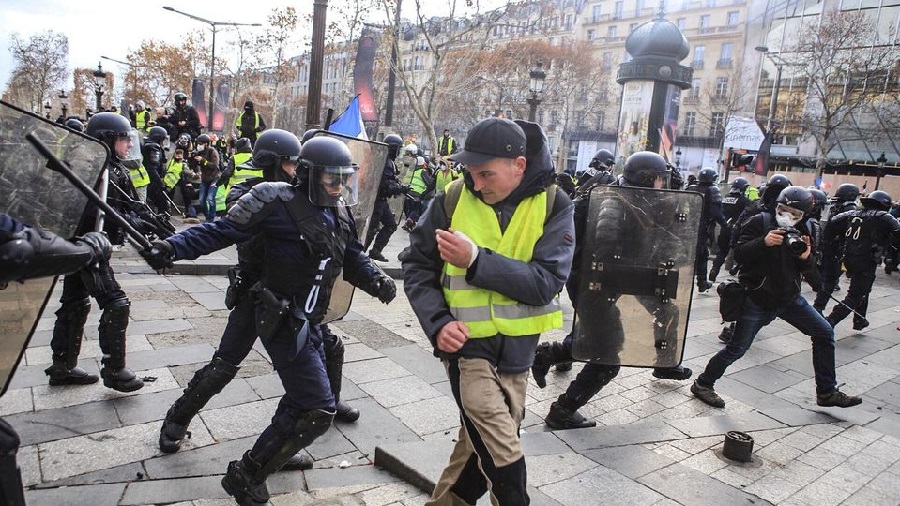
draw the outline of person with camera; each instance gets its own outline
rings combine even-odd
[[[826,320],[834,327],[854,310],[853,330],[862,330],[869,325],[865,317],[868,304],[868,297],[875,279],[876,269],[883,259],[885,266],[885,272],[889,274],[897,269],[897,257],[900,246],[900,222],[888,213],[892,200],[889,194],[878,189],[860,200],[863,209],[845,212],[834,217],[826,230],[826,240],[833,242],[836,236],[844,237],[843,262],[850,277],[850,284],[842,304],[835,305]]]
[[[774,212],[764,211],[752,217],[741,227],[734,251],[735,259],[739,264],[739,283],[745,288],[746,294],[732,337],[723,349],[714,355],[690,388],[694,396],[710,406],[724,408],[725,402],[714,389],[715,382],[723,376],[727,367],[742,357],[750,347],[758,332],[776,318],[780,318],[801,332],[811,337],[813,365],[815,373],[816,401],[819,406],[844,408],[859,405],[862,401],[860,397],[848,395],[838,390],[835,369],[835,348],[833,327],[800,295],[801,277],[815,273],[815,262],[805,221],[814,206],[814,199],[809,190],[798,186],[787,186],[777,197]]]
[[[205,134],[200,134],[196,140],[196,150],[192,152],[189,162],[191,168],[196,172],[200,172],[199,201],[207,222],[214,221],[216,214],[216,204],[215,200],[217,187],[221,174],[219,167],[219,154],[211,145],[211,138]]]

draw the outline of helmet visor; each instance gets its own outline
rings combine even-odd
[[[123,160],[142,160],[141,147],[140,135],[136,129],[132,128],[132,129],[128,131],[127,137],[131,140],[131,145],[128,152],[126,157],[123,158]],[[124,134],[120,136],[120,137],[124,137]]]
[[[358,166],[313,166],[310,171],[309,196],[311,203],[318,206],[333,207],[340,205],[351,206],[357,204],[359,199],[358,190]]]

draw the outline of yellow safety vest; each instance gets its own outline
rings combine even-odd
[[[146,131],[149,127],[149,123],[151,120],[151,115],[149,111],[143,110],[145,111],[137,111],[135,114],[135,124],[137,129],[142,131]]]
[[[234,185],[252,178],[263,177],[262,170],[254,168],[248,165],[244,165],[252,158],[252,153],[234,153],[233,160],[235,166],[235,170],[232,175],[229,182],[229,188]]]
[[[237,119],[235,125],[239,130],[242,125],[245,112],[246,111],[242,111],[239,115]],[[254,127],[253,125],[254,130],[259,127],[259,113],[254,110]]]
[[[448,138],[444,138],[443,136],[439,139],[438,154],[442,156],[445,152],[449,156],[453,151],[455,143],[455,138],[452,137]]]
[[[465,281],[466,270],[445,262],[442,277],[442,289],[453,316],[467,325],[471,338],[483,338],[497,335],[518,336],[539,334],[548,330],[562,327],[563,316],[557,296],[550,304],[539,306],[525,304],[500,293],[470,285]],[[501,232],[498,220],[493,209],[475,196],[467,189],[463,189],[451,220],[450,228],[463,232],[478,245],[508,257],[526,262],[531,260],[536,243],[541,238],[547,211],[547,193],[543,192],[523,200],[517,207],[505,232]]]
[[[423,194],[425,192],[427,185],[422,177],[423,169],[416,167],[409,173],[406,179],[405,183],[409,185],[411,191],[419,195]]]
[[[226,203],[228,191],[230,189],[230,185],[227,187],[223,185],[219,185],[217,188],[215,198],[215,212],[224,212],[226,209]]]
[[[184,165],[184,161],[178,162],[173,158],[168,163],[166,172],[163,179],[164,185],[167,189],[175,188],[181,179]]]
[[[146,186],[150,184],[150,179],[146,169],[142,165],[135,169],[129,169],[129,174],[134,188],[140,188]]]
[[[446,186],[459,177],[459,174],[455,171],[451,169],[451,170],[446,171],[446,176],[444,171],[440,170],[437,171],[435,177],[435,189],[436,193],[440,194],[444,193]]]

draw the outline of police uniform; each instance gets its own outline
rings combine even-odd
[[[719,224],[723,229],[727,226],[722,209],[722,197],[719,188],[713,184],[714,180],[709,182],[698,182],[687,187],[686,191],[695,191],[703,194],[703,210],[700,221],[695,267],[698,289],[702,292],[708,290],[712,286],[707,277],[707,268],[709,257],[709,240],[715,225]]]
[[[824,311],[839,282],[841,271],[841,260],[846,239],[843,229],[840,233],[830,233],[828,229],[834,229],[838,226],[831,227],[836,217],[846,213],[856,211],[857,207],[855,200],[839,200],[831,204],[828,220],[823,228],[824,232],[821,243],[821,261],[822,289],[817,292],[813,305],[820,311]]]
[[[731,250],[730,245],[732,238],[732,233],[737,223],[739,217],[750,201],[744,194],[744,189],[739,187],[732,187],[728,194],[722,200],[722,210],[726,221],[726,225],[722,226],[717,241],[717,253],[710,269],[709,277],[709,281],[714,282],[723,264],[725,264]]]
[[[380,261],[387,261],[380,253],[388,243],[391,236],[397,229],[397,219],[392,212],[387,200],[403,193],[405,189],[398,179],[396,165],[390,154],[385,162],[376,197],[373,213],[366,236],[365,245],[367,250],[371,244],[369,256]]]

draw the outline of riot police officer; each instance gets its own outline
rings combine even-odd
[[[77,366],[85,325],[91,306],[88,296],[93,297],[103,312],[99,324],[99,344],[103,353],[101,375],[105,386],[125,393],[143,388],[144,382],[125,366],[126,334],[130,309],[130,301],[116,280],[112,268],[107,261],[65,277],[51,343],[53,365],[45,370],[51,385],[90,384],[98,381],[98,377],[83,370]],[[132,127],[126,117],[110,112],[94,114],[87,124],[85,133],[105,143],[113,154],[107,167],[111,184],[107,199],[113,207],[135,197],[127,170],[119,161],[127,155],[131,144],[129,133]],[[95,206],[89,204],[77,233],[84,234],[94,229],[97,210]],[[107,232],[114,236],[115,230],[107,219]],[[131,191],[131,195],[119,193]]]
[[[833,327],[849,315],[855,309],[853,330],[863,330],[869,323],[864,319],[867,309],[868,297],[875,279],[876,267],[884,260],[890,271],[897,263],[897,252],[900,247],[900,222],[888,213],[892,200],[888,193],[878,190],[860,199],[864,208],[839,214],[830,220],[826,233],[827,240],[833,242],[836,235],[844,235],[843,262],[850,277],[850,284],[842,304],[836,305],[826,319]]]
[[[177,92],[174,96],[175,108],[169,118],[173,127],[172,137],[177,139],[183,133],[188,133],[192,139],[197,137],[200,133],[201,128],[198,114],[196,110],[193,106],[187,104],[188,96],[181,92]]]
[[[45,230],[30,227],[4,213],[0,215],[0,287],[5,287],[7,282],[73,273],[91,265],[108,262],[112,246],[104,234],[96,232],[89,232],[69,242]],[[25,506],[20,470],[16,462],[16,456],[20,443],[19,437],[11,425],[0,417],[0,504],[15,506]]]
[[[167,215],[170,211],[168,201],[164,194],[164,187],[162,181],[162,176],[167,170],[167,161],[164,150],[168,141],[168,133],[163,127],[154,126],[149,128],[145,141],[141,147],[143,159],[143,165],[147,172],[150,179],[148,197],[154,205],[158,211]]]
[[[594,155],[588,165],[588,170],[581,174],[576,184],[579,187],[586,186],[589,180],[598,176],[600,180],[599,184],[609,184],[616,179],[611,175],[615,160],[614,154],[606,149],[600,149]]]
[[[718,175],[715,169],[707,167],[699,172],[696,183],[688,186],[685,190],[698,192],[704,195],[703,204],[703,211],[701,217],[700,231],[698,238],[695,272],[697,279],[697,285],[700,292],[706,292],[713,284],[707,279],[707,264],[709,256],[709,241],[716,223],[724,229],[727,225],[722,208],[722,197],[719,189],[715,185]]]
[[[711,267],[708,278],[710,282],[714,282],[722,266],[725,262],[730,252],[730,245],[732,233],[739,217],[750,201],[745,195],[745,191],[749,186],[749,181],[745,178],[741,177],[737,177],[732,183],[730,191],[722,200],[722,206],[723,214],[726,220],[726,226],[722,226],[717,241],[718,250]]]
[[[382,250],[387,244],[391,236],[397,229],[397,220],[387,203],[388,199],[402,194],[408,189],[397,179],[397,170],[394,159],[398,156],[403,142],[400,136],[395,134],[390,134],[384,137],[384,142],[388,144],[389,149],[379,186],[372,218],[365,239],[365,248],[370,249],[368,255],[372,260],[386,262],[387,258],[382,254]]]
[[[344,185],[356,183],[355,170],[347,144],[333,138],[320,136],[303,143],[298,156],[282,156],[280,150],[270,154],[272,162],[265,164],[277,180],[258,184],[240,198],[223,219],[193,227],[158,243],[144,256],[154,268],[166,267],[176,259],[191,259],[261,235],[265,245],[265,259],[259,281],[250,289],[255,298],[256,332],[272,359],[285,391],[270,424],[240,460],[232,461],[222,482],[223,488],[241,504],[266,504],[269,498],[265,480],[298,451],[311,443],[328,429],[334,416],[335,401],[328,381],[320,325],[328,306],[333,285],[338,275],[386,303],[394,298],[396,291],[393,281],[378,270],[365,254],[356,236],[356,228],[347,205],[354,204],[355,190]],[[289,145],[296,146],[299,142],[293,135]]]
[[[821,263],[820,270],[822,277],[822,289],[817,293],[813,304],[815,308],[821,312],[825,310],[832,294],[837,288],[841,272],[840,260],[843,254],[845,239],[844,234],[829,234],[828,229],[837,216],[857,209],[856,202],[860,193],[859,188],[853,183],[844,183],[839,186],[831,202],[829,217],[824,226],[824,232],[821,243]]]
[[[577,411],[617,375],[621,366],[587,362],[565,391],[551,406],[545,421],[552,429],[570,429],[596,426],[596,422],[583,416]],[[671,169],[662,156],[646,151],[633,154],[626,161],[622,176],[613,186],[634,186],[652,188],[667,188],[670,183]],[[583,248],[583,236],[591,231],[587,230],[591,188],[581,188],[575,201],[574,215],[576,236],[576,248],[573,261],[573,268],[566,285],[567,290],[574,306],[578,304],[578,284],[581,255],[586,254]],[[544,342],[537,347],[532,368],[532,375],[540,389],[546,386],[546,375],[552,365],[573,361],[573,335],[569,334],[562,342]],[[622,213],[608,209],[602,212],[595,228],[601,228],[609,233],[609,237],[618,237],[627,225],[622,222]],[[654,368],[653,375],[661,379],[686,380],[692,375],[692,370],[680,365],[674,368],[660,367]],[[624,337],[620,325],[597,339],[621,341]],[[651,301],[646,297],[639,297],[640,302],[652,314],[658,310],[656,300]],[[616,326],[610,321],[610,328]]]

